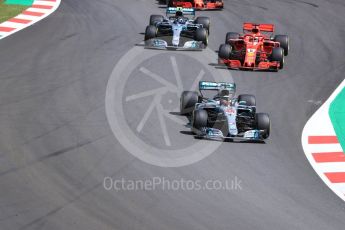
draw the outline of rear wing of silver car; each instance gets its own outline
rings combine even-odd
[[[201,81],[199,83],[199,90],[217,90],[226,89],[231,91],[235,93],[236,89],[236,85],[235,83],[219,82]]]
[[[192,8],[173,7],[169,7],[166,9],[166,13],[167,17],[171,16],[176,14],[177,11],[181,11],[182,12],[184,16],[190,16],[195,17],[195,10]]]

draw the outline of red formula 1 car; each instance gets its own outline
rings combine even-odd
[[[168,0],[168,7],[178,7],[189,8],[193,8],[197,10],[222,10],[224,5],[223,0]]]
[[[225,43],[220,46],[218,55],[220,64],[226,64],[229,68],[234,69],[266,70],[271,70],[278,71],[278,69],[282,69],[284,65],[284,56],[288,55],[289,49],[289,39],[287,35],[273,35],[274,29],[274,25],[270,24],[265,24],[243,23],[243,34],[231,32],[227,33]]]

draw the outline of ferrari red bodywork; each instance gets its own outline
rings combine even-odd
[[[224,4],[223,1],[223,0],[190,0],[170,0],[168,5],[171,7],[178,7],[189,8],[193,8],[197,10],[218,10],[223,9]]]
[[[230,58],[228,59],[219,59],[219,63],[226,64],[229,68],[236,69],[268,70],[278,70],[281,64],[277,61],[270,61],[270,56],[274,48],[280,47],[280,43],[276,42],[271,39],[271,35],[274,31],[274,25],[270,24],[265,24],[243,23],[243,35],[241,35],[235,39],[230,39],[226,42],[232,47]]]

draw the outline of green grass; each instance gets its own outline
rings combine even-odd
[[[9,19],[14,17],[19,14],[24,10],[28,8],[30,6],[16,5],[10,5],[4,4],[4,1],[2,0],[0,0],[0,23],[1,23]]]
[[[344,152],[345,150],[345,100],[345,87],[337,96],[331,104],[330,106],[329,113],[332,123],[339,141],[343,149]]]

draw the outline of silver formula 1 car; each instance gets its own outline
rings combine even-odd
[[[182,115],[190,115],[192,132],[196,135],[195,138],[200,138],[220,140],[226,140],[230,141],[234,140],[245,141],[262,141],[268,138],[270,134],[270,120],[268,114],[264,113],[256,113],[256,100],[253,95],[243,94],[235,98],[236,86],[234,83],[216,82],[211,82],[201,81],[199,84],[199,92],[189,91],[184,91],[181,96],[180,101],[180,111]],[[216,95],[210,97],[204,96],[205,92],[208,92],[215,91]]]
[[[166,17],[159,15],[150,15],[150,25],[146,27],[145,34],[145,47],[148,48],[182,50],[201,50],[208,45],[208,39],[210,24],[210,19],[207,17],[199,17],[195,18],[195,10],[191,8],[175,8],[169,7],[166,11]]]

